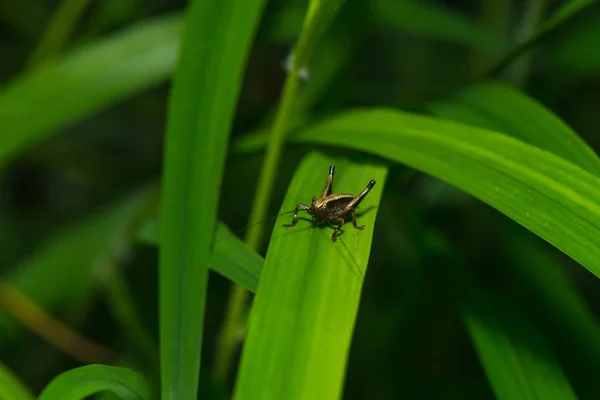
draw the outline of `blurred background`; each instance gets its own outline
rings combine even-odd
[[[0,173],[0,274],[2,280],[35,294],[35,303],[89,340],[69,354],[39,335],[46,331],[62,332],[53,323],[32,318],[34,328],[25,324],[32,312],[25,300],[1,294],[0,359],[37,393],[57,374],[84,362],[78,354],[112,361],[116,352],[123,362],[139,365],[150,375],[154,373],[147,356],[157,340],[157,249],[138,239],[133,229],[154,213],[139,214],[132,211],[152,207],[138,197],[159,179],[169,82],[166,76],[110,99],[98,112],[74,118],[2,161]],[[490,207],[434,179],[400,166],[393,166],[379,213],[348,369],[345,395],[346,399],[387,399],[400,397],[426,399],[477,399],[494,398],[447,286],[446,266],[456,261],[470,270],[487,292],[521,309],[544,333],[582,398],[593,398],[594,377],[588,374],[553,318],[552,310],[527,274],[528,266],[543,266],[569,277],[596,316],[600,310],[600,284],[589,272]],[[556,0],[347,0],[309,66],[310,77],[299,100],[307,118],[316,119],[350,107],[389,106],[422,113],[488,75],[508,51],[532,36],[564,2]],[[72,51],[112,39],[151,20],[179,19],[185,0],[104,0],[100,1],[0,0],[0,89]],[[600,5],[594,4],[540,38],[537,46],[496,75],[549,108],[595,149],[599,144],[600,114]],[[304,19],[307,1],[272,0],[268,3],[249,62],[232,132],[232,144],[246,134],[269,127],[285,75],[284,63]],[[234,231],[245,228],[263,155],[232,152],[228,156],[220,203],[219,217]],[[202,389],[221,399],[209,376],[230,282],[211,271],[203,352]],[[293,145],[285,151],[270,214],[276,214],[294,170],[309,147]],[[58,33],[48,36],[49,24],[66,3],[72,3]],[[440,236],[451,245],[452,258],[430,249]],[[164,40],[176,41],[176,30],[165,30]],[[43,118],[43,109],[29,118]],[[138,73],[155,68],[148,63]]]

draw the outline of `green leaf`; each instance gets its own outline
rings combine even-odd
[[[327,120],[304,131],[296,137],[297,141],[344,147],[365,151],[402,163],[436,177],[484,201],[555,246],[595,274],[600,277],[600,252],[597,233],[600,229],[600,180],[579,167],[552,154],[502,134],[435,118],[421,116],[389,109],[366,109],[348,112]],[[238,144],[238,149],[255,148],[261,144],[255,139],[251,142]]]
[[[205,298],[211,247],[215,229],[220,184],[231,124],[248,54],[263,8],[264,0],[240,0],[214,1],[194,0],[188,7],[179,63],[174,77],[168,116],[162,195],[159,273],[160,338],[162,399],[196,399],[198,387]]]
[[[117,395],[122,399],[127,400],[141,400],[150,399],[150,395],[146,383],[142,377],[132,370],[125,368],[100,365],[89,365],[67,371],[58,376],[43,390],[38,399],[41,400],[77,400],[84,399],[91,395],[105,391],[110,391]]]
[[[461,314],[489,380],[498,399],[503,400],[518,399],[542,399],[549,398],[572,399],[577,398],[558,361],[548,346],[541,332],[517,310],[495,301],[482,290],[472,281],[470,285],[461,285],[469,299],[462,303]]]
[[[397,28],[418,35],[438,40],[446,41],[475,47],[496,52],[500,52],[509,48],[509,43],[508,39],[495,34],[465,17],[448,9],[444,9],[441,5],[433,5],[419,0],[404,0],[400,1],[390,0],[373,0],[372,5],[372,16],[377,24],[390,28]]]
[[[497,82],[490,82],[471,87],[447,100],[435,103],[429,106],[434,113],[442,117],[508,134],[516,138],[553,153],[580,166],[590,172],[600,176],[600,159],[591,147],[584,141],[565,123],[545,107],[529,97],[508,85]]]
[[[261,256],[248,247],[247,244],[233,234],[225,224],[219,221],[217,225],[216,237],[209,264],[210,268],[237,284],[241,285],[251,292],[256,292],[262,267],[264,261]],[[138,239],[145,244],[158,245],[158,221],[154,218],[148,220],[143,224],[138,233]]]
[[[127,239],[127,231],[140,213],[140,209],[149,199],[149,188],[140,188],[118,202],[107,207],[103,210],[73,225],[59,231],[24,261],[13,268],[5,279],[35,302],[47,310],[55,309],[61,305],[76,302],[81,299],[94,283],[94,273],[103,272],[96,270],[97,262],[123,246],[123,242]],[[13,319],[0,309],[0,343],[5,346],[17,334],[17,328]]]
[[[293,209],[298,202],[309,203],[312,196],[320,196],[325,184],[329,165],[336,164],[336,174],[333,184],[334,193],[359,193],[371,179],[376,179],[377,183],[358,208],[358,224],[367,225],[364,230],[355,229],[349,222],[335,244],[331,240],[332,229],[328,227],[314,227],[311,221],[301,217],[293,228],[277,227],[273,231],[256,297],[251,312],[247,339],[243,351],[234,398],[239,399],[290,399],[340,398],[342,391],[346,362],[358,307],[362,284],[366,271],[377,209],[388,169],[380,165],[367,162],[360,163],[342,159],[332,159],[312,152],[303,162],[295,174],[281,208],[282,212]]]
[[[74,51],[64,57],[48,63],[19,77],[7,85],[0,93],[0,164],[32,145],[52,135],[55,131],[80,120],[99,110],[163,81],[169,76],[174,66],[181,23],[180,15],[171,15],[140,24],[121,33]]]
[[[24,385],[4,364],[0,363],[0,399],[7,400],[33,400],[34,398],[33,394]]]

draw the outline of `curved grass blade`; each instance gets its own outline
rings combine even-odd
[[[56,59],[17,78],[0,91],[0,164],[37,142],[52,135],[56,130],[80,120],[94,112],[165,80],[171,74],[175,61],[181,23],[180,15],[173,15],[142,23],[126,31],[76,50],[61,58]]]
[[[209,264],[210,268],[235,283],[254,293],[257,289],[264,260],[259,254],[255,252],[244,242],[235,236],[224,223],[219,221],[217,225],[216,237]],[[155,219],[149,219],[141,227],[137,236],[142,243],[153,245],[157,245],[159,236],[158,229],[158,221]]]
[[[540,331],[517,310],[497,302],[480,289],[473,281],[471,286],[466,287],[465,296],[471,297],[462,303],[461,314],[489,380],[498,399],[507,400],[518,398],[531,400],[548,398],[573,399],[577,398],[569,382],[561,369],[560,364],[553,354]]]
[[[541,237],[580,263],[594,274],[600,277],[600,179],[577,166],[552,154],[502,134],[431,117],[426,117],[389,109],[369,109],[348,112],[327,120],[304,131],[296,137],[296,141],[324,144],[357,149],[400,162],[434,176],[482,200]],[[256,148],[261,144],[257,140],[247,143],[240,143],[237,149]]]
[[[117,395],[122,399],[127,400],[149,400],[151,397],[146,383],[142,377],[134,371],[127,368],[107,366],[103,365],[91,365],[77,368],[64,372],[53,380],[43,391],[37,400],[77,400],[84,399],[91,395],[106,391],[110,391]]]
[[[371,179],[376,179],[377,183],[358,208],[358,223],[366,225],[364,230],[355,229],[349,222],[335,244],[331,240],[332,229],[328,227],[318,228],[301,216],[296,225],[290,228],[276,227],[272,235],[255,301],[251,312],[247,339],[243,351],[234,398],[238,399],[333,399],[341,397],[345,367],[358,306],[362,284],[368,261],[376,214],[387,172],[385,167],[367,162],[361,163],[338,159],[332,159],[313,152],[301,164],[290,185],[281,210],[291,210],[300,202],[310,202],[310,198],[321,193],[326,182],[329,165],[336,164],[336,174],[333,185],[333,193],[359,193]]]
[[[24,385],[4,364],[0,363],[0,399],[9,400],[33,400],[34,397],[30,390],[24,386]]]
[[[600,159],[593,149],[582,139],[565,123],[542,105],[510,86],[499,82],[488,82],[468,88],[450,99],[432,104],[428,107],[436,114],[442,117],[504,133],[553,153],[580,166],[590,172],[600,176]]]
[[[159,306],[162,399],[197,399],[205,298],[211,247],[216,226],[219,190],[231,123],[248,53],[262,12],[264,0],[235,0],[217,1],[193,0],[188,7],[179,63],[174,78],[168,116],[161,209],[161,228],[159,266]]]

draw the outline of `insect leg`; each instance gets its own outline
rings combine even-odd
[[[337,237],[341,229],[345,222],[345,220],[342,216],[342,218],[335,218],[334,220],[340,224],[335,228],[335,229],[332,235],[331,240],[336,243]]]
[[[332,190],[332,186],[334,174],[334,169],[336,168],[332,165],[331,165],[329,170],[329,174],[327,183],[325,189],[324,188],[321,198],[325,197],[331,194]]]
[[[308,210],[311,208],[303,204],[300,203],[296,206],[292,222],[289,224],[285,224],[282,226],[286,227],[290,227],[294,226],[297,220],[298,212],[301,210]]]
[[[356,208],[359,204],[366,196],[376,183],[376,181],[375,180],[371,180],[365,189],[358,195],[352,200],[349,202],[344,211],[348,210],[352,208]]]
[[[365,227],[365,225],[357,226],[356,215],[355,209],[353,209],[351,210],[353,226],[358,229],[361,230],[363,230]]]

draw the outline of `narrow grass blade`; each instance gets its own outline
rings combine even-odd
[[[7,400],[33,400],[34,396],[31,392],[4,364],[0,363],[0,399]]]
[[[142,23],[130,29],[79,49],[16,78],[0,92],[0,164],[37,142],[52,135],[56,130],[78,121],[95,112],[167,79],[174,67],[181,23],[179,14]]]
[[[218,222],[215,241],[211,256],[209,265],[211,269],[227,278],[233,282],[243,287],[252,292],[256,292],[262,267],[264,261],[260,255],[248,247],[248,245],[232,234],[228,227],[223,222]],[[154,245],[158,245],[158,221],[155,219],[150,219],[143,224],[138,233],[138,239],[143,243]]]
[[[112,392],[124,400],[149,400],[151,397],[146,383],[142,377],[132,370],[125,368],[100,365],[90,365],[66,371],[57,377],[43,390],[38,399],[41,400],[81,400],[98,393],[106,391]]]
[[[29,66],[33,66],[60,52],[74,30],[78,21],[83,13],[90,4],[90,0],[62,0],[59,4],[48,25],[43,33],[41,38],[28,61]]]
[[[348,112],[327,120],[304,131],[295,138],[299,141],[351,148],[375,154],[405,164],[441,179],[489,204],[547,241],[577,261],[597,276],[600,276],[600,248],[598,240],[600,236],[600,179],[577,166],[552,154],[502,134],[431,117],[426,117],[389,109],[367,109]],[[255,137],[248,147],[256,149],[259,144]],[[240,143],[237,149],[244,149],[246,143]]]
[[[470,285],[460,286],[465,289],[464,295],[471,297],[462,303],[461,314],[492,387],[499,400],[560,398],[565,400],[577,398],[569,382],[561,369],[560,364],[553,354],[540,331],[517,310],[497,302],[480,289],[473,281]]]
[[[264,0],[235,0],[217,1],[193,0],[188,7],[179,63],[175,74],[169,107],[162,189],[159,274],[159,294],[161,373],[162,399],[196,400],[198,387],[205,298],[211,247],[215,229],[220,183],[232,119],[248,53],[262,12]]]
[[[504,133],[553,153],[580,166],[590,172],[600,176],[600,159],[591,147],[584,141],[563,121],[542,105],[515,89],[505,84],[498,82],[488,82],[470,88],[447,100],[435,103],[429,106],[434,113],[442,117]]]
[[[295,226],[290,228],[276,227],[272,235],[255,301],[252,308],[247,339],[243,350],[234,399],[333,399],[341,397],[345,367],[359,302],[362,284],[366,271],[377,209],[388,169],[377,164],[352,162],[344,159],[332,159],[313,152],[302,162],[291,183],[281,209],[285,211],[293,209],[298,202],[309,203],[312,195],[319,196],[325,186],[329,164],[336,164],[336,174],[333,184],[333,192],[358,194],[372,178],[378,182],[358,208],[357,223],[367,227],[362,231],[347,223],[335,244],[331,240],[332,229],[328,227],[314,227],[311,221],[301,217]]]
[[[143,188],[135,191],[117,203],[109,206],[96,214],[58,232],[23,262],[15,266],[4,279],[46,310],[52,310],[61,305],[76,302],[84,296],[94,283],[94,273],[98,273],[98,261],[103,259],[120,247],[127,238],[127,232],[148,200],[149,188]],[[8,345],[18,332],[15,322],[4,311],[0,311],[0,345]]]

